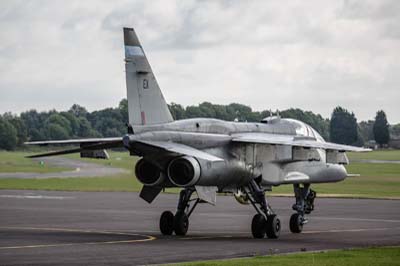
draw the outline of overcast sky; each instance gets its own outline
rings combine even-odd
[[[355,113],[359,121],[373,118],[378,109],[385,109],[390,123],[400,123],[400,1],[364,1],[281,1],[145,1],[110,1],[86,0],[10,1],[0,0],[0,113],[8,111],[16,113],[30,109],[47,110],[51,109],[66,110],[75,102],[92,110],[115,106],[126,94],[123,58],[124,54],[122,27],[134,27],[139,37],[167,101],[174,102],[187,106],[207,101],[222,104],[237,102],[251,106],[254,110],[281,109],[297,107],[319,113],[325,117],[329,117],[334,107],[340,105]]]

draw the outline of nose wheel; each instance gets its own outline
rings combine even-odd
[[[310,188],[310,184],[303,184],[303,187],[299,184],[294,184],[294,191],[296,202],[293,206],[292,209],[296,211],[296,213],[292,214],[290,220],[289,228],[292,233],[301,233],[303,229],[303,225],[307,223],[306,214],[310,214],[314,209],[314,201],[316,197],[316,192]]]
[[[299,213],[295,213],[291,215],[290,220],[290,231],[293,233],[301,233],[303,229],[303,217]]]

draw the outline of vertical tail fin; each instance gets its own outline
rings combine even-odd
[[[146,57],[136,34],[132,28],[124,28],[125,61],[127,94],[129,119],[129,123],[133,126],[137,125],[141,125],[165,123],[173,121],[172,115],[171,114]]]

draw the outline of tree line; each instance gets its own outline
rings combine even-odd
[[[108,108],[91,112],[79,105],[75,104],[67,111],[58,111],[54,110],[43,112],[33,110],[25,111],[18,115],[7,113],[0,115],[0,149],[13,150],[22,146],[25,141],[52,140],[75,138],[110,137],[122,136],[127,133],[128,111],[127,99],[122,99],[117,108]],[[386,144],[389,139],[389,126],[384,112],[379,110],[374,121],[363,121],[358,123],[354,114],[341,107],[336,107],[333,112],[331,119],[325,119],[321,115],[299,109],[290,108],[279,112],[280,117],[297,119],[308,124],[318,131],[324,139],[338,143],[362,146],[366,141],[374,139],[380,144]],[[278,115],[277,112],[272,112],[268,110],[258,112],[243,104],[233,103],[226,105],[213,104],[209,102],[204,102],[196,106],[184,107],[173,102],[169,106],[171,113],[176,120],[200,117],[221,119],[228,121],[238,121],[257,122],[271,115]],[[400,123],[390,128],[396,135],[400,135]]]

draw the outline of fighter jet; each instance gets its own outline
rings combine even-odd
[[[315,191],[311,189],[311,184],[343,181],[348,175],[344,166],[349,163],[345,152],[349,151],[362,152],[368,149],[326,142],[312,127],[300,121],[273,116],[268,117],[257,123],[239,122],[231,122],[206,118],[199,118],[174,121],[172,116],[134,29],[124,28],[125,59],[126,79],[129,119],[127,126],[127,134],[122,137],[26,142],[31,145],[80,145],[75,149],[65,150],[30,156],[38,157],[77,153],[87,157],[92,154],[97,158],[103,149],[122,147],[126,148],[132,156],[140,156],[135,168],[136,177],[143,185],[139,196],[150,204],[164,188],[181,188],[176,212],[166,211],[161,214],[159,225],[161,233],[165,235],[186,235],[189,227],[189,217],[199,203],[216,204],[216,193],[227,193],[234,196],[239,203],[252,205],[256,211],[251,224],[251,231],[254,238],[279,238],[282,223],[268,202],[265,194],[276,186],[292,185],[294,190],[293,214],[290,219],[290,232],[300,233],[307,222],[307,217],[314,209]]]

